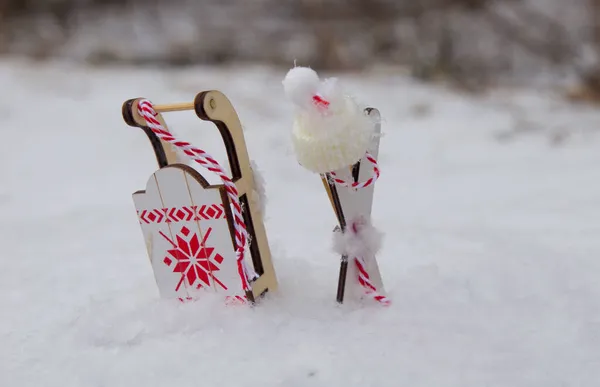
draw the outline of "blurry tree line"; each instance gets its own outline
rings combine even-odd
[[[401,66],[422,79],[450,79],[470,88],[491,82],[500,77],[518,74],[528,76],[559,70],[570,71],[592,89],[600,90],[600,0],[192,0],[0,0],[0,54],[20,54],[40,58],[59,56],[100,64],[116,62],[180,65],[203,63],[213,64],[255,62],[290,66],[294,60],[317,69],[356,70],[379,64]]]

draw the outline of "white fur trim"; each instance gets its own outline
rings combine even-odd
[[[349,222],[345,232],[338,231],[334,232],[333,239],[333,249],[341,255],[345,255],[350,258],[355,257],[360,257],[368,259],[376,256],[382,246],[383,234],[372,225],[371,221],[362,217]]]
[[[332,115],[323,116],[317,111],[308,111],[297,114],[293,123],[292,136],[293,146],[299,164],[311,171],[318,173],[330,172],[354,164],[362,158],[370,145],[374,134],[374,125],[367,115],[350,98],[346,97],[331,103],[330,108],[335,109]]]
[[[296,109],[292,131],[292,141],[298,162],[308,170],[318,173],[323,173],[337,170],[355,163],[363,157],[373,139],[375,126],[372,120],[351,96],[345,94],[334,77],[320,82],[315,72],[306,68],[296,67],[289,71],[283,82],[287,97],[296,105]],[[329,101],[327,109],[320,109],[312,103],[312,98],[315,94]]]
[[[267,200],[265,187],[266,183],[264,178],[257,165],[253,159],[250,162],[253,173],[253,176],[256,190],[253,190],[252,195],[255,201],[258,203],[260,211],[264,219],[266,215],[266,204]]]

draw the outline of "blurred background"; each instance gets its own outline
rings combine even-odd
[[[595,386],[600,378],[600,109],[593,102],[600,101],[600,0],[0,0],[0,241],[0,312],[0,387],[57,386],[218,386],[305,387],[316,386],[507,387]],[[266,227],[282,291],[251,313],[223,309],[220,301],[208,298],[187,308],[159,303],[157,288],[131,195],[144,187],[158,165],[144,131],[127,127],[121,115],[122,102],[142,96],[156,103],[185,102],[207,89],[220,90],[230,98],[241,119],[249,153],[266,184]],[[333,307],[340,259],[331,249],[331,231],[337,222],[318,177],[298,165],[290,140],[294,107],[284,97],[281,81],[294,63],[316,69],[322,77],[336,76],[359,101],[381,110],[383,137],[377,159],[381,169],[373,205],[373,223],[386,234],[378,260],[393,306],[382,314],[370,307],[356,310]],[[227,154],[218,130],[189,111],[164,116],[176,136],[204,149],[224,165]]]
[[[427,81],[444,81],[469,90],[477,90],[499,82],[548,81],[566,81],[578,88],[568,90],[571,97],[594,99],[600,87],[598,54],[600,50],[600,0],[255,0],[245,1],[223,0],[0,0],[0,53],[22,55],[38,59],[65,58],[97,65],[120,63],[171,66],[198,64],[261,63],[289,68],[294,60],[319,70],[353,71],[385,66]]]

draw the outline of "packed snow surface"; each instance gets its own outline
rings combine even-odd
[[[335,304],[339,257],[332,250],[332,230],[336,222],[318,177],[297,165],[290,142],[292,107],[285,102],[281,83],[286,71],[261,68],[192,68],[172,70],[122,68],[98,69],[51,63],[43,65],[4,59],[0,64],[0,108],[2,141],[0,187],[0,311],[0,386],[120,387],[147,386],[242,387],[246,386],[511,387],[595,386],[600,376],[600,113],[590,107],[572,106],[546,91],[502,89],[480,97],[420,84],[394,73],[334,74],[363,102],[381,110],[384,134],[379,160],[382,174],[376,185],[373,223],[385,233],[379,263],[392,304],[388,309],[369,303],[359,306]],[[250,156],[261,169],[268,201],[266,225],[280,288],[254,308],[224,307],[220,299],[210,297],[188,304],[160,300],[130,195],[143,187],[156,166],[149,142],[141,130],[126,126],[121,117],[121,104],[129,98],[145,97],[156,103],[191,101],[195,94],[206,89],[219,89],[231,99],[243,122]],[[225,152],[215,127],[181,111],[165,115],[175,133],[225,160]]]

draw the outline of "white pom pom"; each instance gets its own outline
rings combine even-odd
[[[338,231],[333,234],[333,249],[341,255],[345,255],[350,258],[357,257],[368,259],[376,256],[382,245],[383,234],[371,224],[370,220],[361,217],[348,223],[348,226],[344,233]]]
[[[282,82],[286,96],[295,104],[300,107],[305,108],[309,106],[312,102],[312,96],[317,93],[320,83],[319,77],[315,71],[307,67],[302,67],[298,66],[289,70]]]

